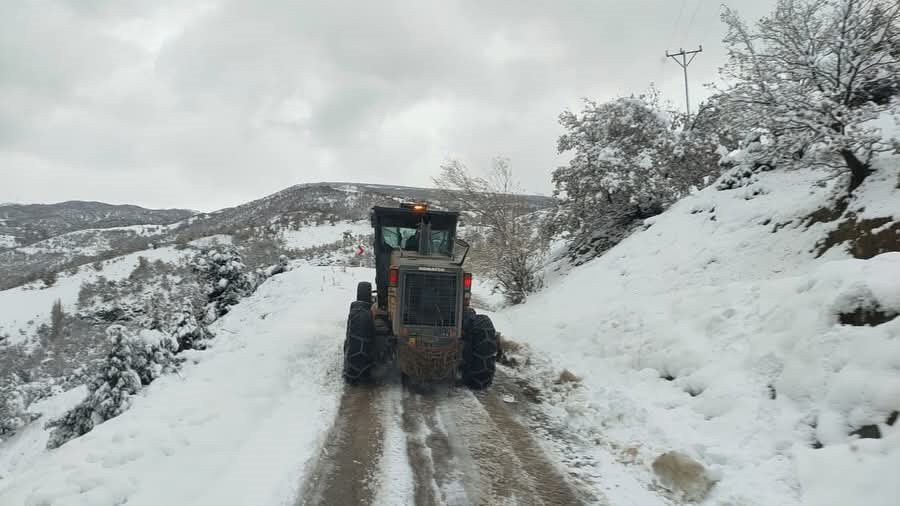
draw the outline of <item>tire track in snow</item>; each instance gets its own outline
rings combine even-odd
[[[417,505],[509,504],[524,505],[571,505],[595,503],[599,501],[583,483],[573,483],[565,477],[560,465],[534,440],[534,432],[520,421],[518,416],[502,399],[502,392],[511,392],[519,399],[526,397],[512,381],[498,373],[496,386],[486,391],[474,393],[461,388],[410,389],[404,393],[404,428],[406,432],[409,457],[415,479],[415,497]]]
[[[333,428],[329,433],[319,459],[302,489],[297,505],[343,505],[372,504],[377,491],[378,474],[373,465],[381,461],[384,437],[384,417],[382,411],[389,393],[389,386],[376,385],[370,386],[345,387]]]
[[[439,406],[446,401],[451,392],[443,387],[431,389],[406,388],[404,394],[403,427],[407,435],[407,452],[415,479],[415,505],[460,505],[471,504],[469,493],[463,484],[465,477],[460,464],[462,454],[451,438],[439,411]]]
[[[390,389],[387,395],[387,406],[383,409],[382,422],[385,431],[382,455],[381,459],[378,463],[378,474],[377,491],[374,501],[374,505],[385,506],[413,505],[415,497],[415,487],[413,471],[408,458],[406,435],[403,429],[403,422],[404,410],[403,401],[404,393],[400,385],[385,385]]]
[[[573,483],[564,476],[560,465],[553,461],[545,449],[541,447],[535,439],[534,431],[518,420],[519,416],[513,410],[512,406],[522,406],[521,400],[525,398],[519,387],[513,384],[510,378],[498,371],[494,386],[490,389],[473,395],[499,432],[487,440],[497,439],[495,443],[512,450],[515,458],[516,470],[519,474],[517,480],[527,484],[530,494],[526,497],[517,497],[516,504],[557,505],[594,504],[600,502],[583,483]],[[503,392],[511,393],[518,402],[512,405],[506,403],[503,399]]]
[[[503,394],[513,394],[518,400],[527,397],[512,380],[498,372],[495,386],[482,393],[456,387],[408,387],[390,383],[367,387],[346,387],[333,429],[329,433],[320,458],[303,488],[298,504],[308,505],[355,504],[449,506],[477,504],[482,505],[565,505],[596,504],[602,502],[578,478],[566,477],[561,465],[535,439],[535,432],[519,419],[529,408],[526,403],[508,404],[503,401]]]

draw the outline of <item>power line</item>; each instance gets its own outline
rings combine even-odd
[[[707,42],[708,36],[709,38],[710,33],[715,26],[718,26],[718,22],[711,22],[706,25],[706,26],[703,32],[702,39],[701,37],[701,42]],[[720,8],[725,6],[726,4],[724,3],[722,4],[721,4]]]
[[[680,6],[679,12],[674,26],[672,35],[671,35],[670,39],[674,39],[678,32],[679,25],[683,15],[684,10],[687,0],[682,0]]]
[[[671,58],[683,68],[684,75],[685,89],[686,113],[689,117],[690,113],[689,89],[688,85],[687,68],[699,52],[703,52],[702,45],[696,50],[690,51],[686,51],[680,48],[679,52],[670,54],[667,49],[665,56]],[[690,59],[687,59],[688,55],[690,55]],[[678,59],[679,56],[681,60]]]
[[[703,0],[697,0],[697,4],[692,14],[687,26],[684,37],[682,37],[682,43],[684,43],[685,38],[690,34],[690,30],[700,9],[703,3]]]

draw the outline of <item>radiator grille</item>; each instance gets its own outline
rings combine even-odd
[[[450,274],[439,274],[414,271],[405,274],[403,286],[402,311],[402,324],[411,325],[451,327],[456,325],[457,281],[457,276]]]

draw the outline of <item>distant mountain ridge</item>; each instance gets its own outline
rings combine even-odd
[[[138,225],[165,225],[180,221],[194,214],[194,211],[179,209],[148,209],[134,205],[117,205],[91,201],[67,201],[53,204],[0,204],[0,235],[14,238],[15,246],[24,246],[67,233],[87,229],[108,228]]]
[[[0,244],[0,291],[40,278],[45,274],[158,246],[183,244],[196,239],[222,234],[235,234],[254,228],[277,230],[296,229],[306,225],[367,219],[372,205],[396,205],[401,201],[421,200],[440,208],[442,191],[437,189],[361,183],[338,183],[300,183],[264,197],[236,206],[206,213],[183,210],[150,210],[134,206],[117,206],[93,202],[73,202],[56,204],[0,206],[0,238],[15,236],[18,244]],[[550,197],[525,195],[535,211],[551,206],[554,200]]]

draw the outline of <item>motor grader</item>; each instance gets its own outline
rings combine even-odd
[[[371,222],[374,229],[375,280],[376,290],[368,280],[358,283],[356,300],[351,302],[344,345],[343,377],[348,384],[371,382],[375,369],[398,367],[404,379],[419,383],[452,383],[460,380],[471,389],[484,389],[492,384],[499,343],[490,317],[475,312],[471,305],[472,274],[462,267],[470,246],[456,237],[459,212],[433,210],[423,203],[403,203],[396,207],[372,207]]]

